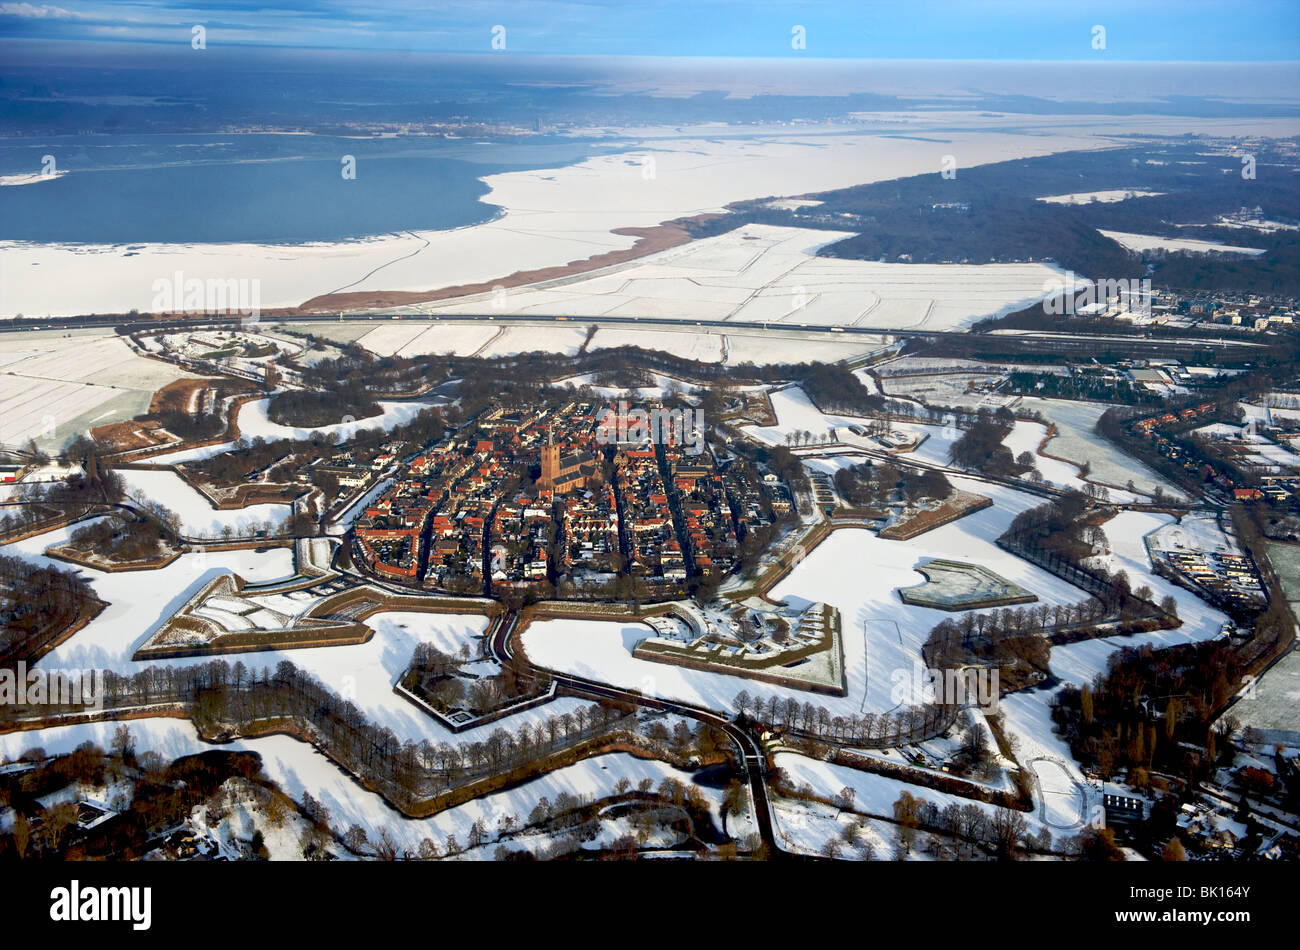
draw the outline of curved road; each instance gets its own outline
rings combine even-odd
[[[764,774],[765,758],[756,740],[730,720],[706,708],[678,701],[644,696],[640,692],[615,687],[590,679],[547,669],[547,673],[556,683],[565,686],[571,691],[598,699],[613,699],[635,705],[674,713],[700,721],[723,731],[735,742],[741,754],[754,805],[754,815],[760,838],[767,847],[770,858],[794,857],[777,846]],[[518,614],[512,613],[500,617],[489,639],[490,649],[497,660],[504,663],[513,656],[511,641],[517,626]]]

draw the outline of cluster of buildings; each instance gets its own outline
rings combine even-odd
[[[665,451],[673,487],[680,500],[686,554],[698,573],[728,572],[734,564],[739,547],[739,539],[731,501],[728,497],[726,479],[710,463],[702,461],[702,457],[685,457],[672,447]]]
[[[617,423],[626,405],[572,402],[524,408],[492,407],[450,437],[415,456],[387,491],[367,507],[353,529],[354,550],[363,568],[385,579],[451,592],[484,593],[496,589],[544,589],[566,578],[581,586],[631,575],[656,590],[677,588],[694,575],[725,574],[735,567],[740,544],[748,531],[771,522],[773,508],[789,510],[789,491],[782,485],[765,486],[757,476],[744,477],[699,448],[700,433],[647,432]],[[627,441],[611,441],[612,432]]]
[[[1205,482],[1212,482],[1239,502],[1266,501],[1284,505],[1294,503],[1300,496],[1300,454],[1294,450],[1300,443],[1300,420],[1293,418],[1295,412],[1273,414],[1265,409],[1265,418],[1251,418],[1244,426],[1208,421],[1215,415],[1216,405],[1207,403],[1140,419],[1130,424],[1133,433],[1151,440],[1157,453],[1181,465]],[[1207,423],[1189,429],[1197,422]],[[1197,438],[1189,441],[1189,434]]]
[[[1235,807],[1225,802],[1203,797],[1181,805],[1176,820],[1180,838],[1188,843],[1190,857],[1194,860],[1296,860],[1300,855],[1300,836],[1265,815],[1256,815],[1249,821],[1241,821]]]
[[[614,575],[621,569],[618,509],[613,485],[603,484],[587,491],[564,496],[558,500],[558,514],[561,530],[556,563],[556,572],[571,575]]]
[[[395,461],[402,448],[401,443],[389,443],[376,448],[347,447],[336,450],[327,458],[315,459],[305,468],[294,474],[298,481],[320,481],[322,477],[333,480],[346,494],[367,487],[387,468]],[[274,468],[285,459],[268,466]]]
[[[841,618],[833,606],[815,601],[802,609],[783,605],[758,609],[742,606],[681,602],[672,604],[667,612],[645,619],[655,634],[639,642],[632,653],[638,658],[742,676],[789,687],[844,696],[843,667],[839,641]]]
[[[790,488],[774,472],[766,472],[761,477],[761,485],[757,480],[733,479],[728,486],[728,496],[733,509],[752,529],[769,525],[774,518],[781,518],[792,513],[795,506],[794,496]]]
[[[1137,434],[1150,436],[1159,429],[1166,427],[1194,421],[1200,418],[1213,415],[1217,407],[1214,403],[1204,403],[1194,407],[1188,407],[1176,412],[1172,411],[1140,419],[1132,423],[1132,430]]]
[[[1241,554],[1222,552],[1169,551],[1164,553],[1173,569],[1187,581],[1204,591],[1212,602],[1226,603],[1239,608],[1259,607],[1267,598],[1262,583],[1250,559]]]
[[[493,514],[489,552],[489,572],[492,586],[528,586],[547,581],[555,536],[552,508],[554,492],[542,488],[534,499],[522,494],[501,500]]]
[[[1285,328],[1300,321],[1300,303],[1295,298],[1279,295],[1215,292],[1181,294],[1173,291],[1152,289],[1149,280],[1108,282],[1118,286],[1096,286],[1089,294],[1093,299],[1074,307],[1073,312],[1082,317],[1111,319],[1136,325],[1158,324],[1181,327],[1192,327],[1200,323],[1215,323],[1257,331]]]
[[[1105,317],[1138,325],[1167,322],[1176,306],[1176,298],[1165,292],[1153,291],[1150,279],[1104,281],[1086,288],[1084,298],[1087,302],[1074,305],[1074,313],[1079,316],[1092,318]]]
[[[621,521],[626,542],[628,573],[645,579],[678,582],[685,581],[687,574],[682,549],[677,537],[667,488],[660,472],[657,453],[653,444],[619,451],[615,466],[617,490],[624,502]]]
[[[1175,311],[1195,321],[1216,323],[1258,331],[1290,327],[1300,320],[1300,301],[1284,295],[1263,295],[1247,293],[1208,292],[1182,298],[1174,297]]]

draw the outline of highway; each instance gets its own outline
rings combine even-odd
[[[879,337],[884,345],[889,339],[921,338],[958,341],[970,346],[972,341],[1029,352],[1063,352],[1072,348],[1090,351],[1089,356],[1107,348],[1132,350],[1134,355],[1171,356],[1182,350],[1217,351],[1221,354],[1233,353],[1245,360],[1266,347],[1255,341],[1208,338],[1152,338],[1147,336],[1045,333],[976,334],[959,330],[932,330],[917,326],[894,328],[821,325],[802,323],[743,320],[695,321],[649,316],[612,316],[586,317],[551,315],[487,313],[449,313],[413,314],[371,311],[246,318],[236,315],[185,320],[143,320],[138,317],[99,315],[51,319],[0,320],[0,333],[39,330],[69,330],[125,326],[134,331],[202,325],[236,326],[250,319],[254,324],[299,323],[382,322],[391,321],[493,323],[528,325],[612,326],[725,332],[743,329],[785,335]]]

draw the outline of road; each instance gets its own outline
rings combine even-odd
[[[639,692],[616,687],[583,677],[551,670],[546,670],[553,680],[571,691],[597,699],[608,699],[673,713],[700,721],[725,732],[736,744],[741,754],[754,805],[754,814],[760,838],[767,848],[770,858],[794,857],[778,848],[775,836],[765,776],[765,758],[757,740],[731,721],[706,708],[678,701],[646,696]],[[505,663],[514,655],[511,642],[517,627],[518,614],[512,613],[498,620],[489,641],[489,647],[498,662]]]
[[[1144,336],[1055,333],[1025,334],[975,334],[960,330],[937,331],[914,327],[860,327],[760,321],[730,320],[723,322],[696,321],[647,316],[623,316],[575,317],[547,315],[488,313],[448,313],[412,314],[369,311],[246,318],[237,315],[190,321],[207,325],[242,325],[247,318],[264,323],[322,323],[388,321],[500,323],[529,325],[624,326],[724,332],[745,329],[799,335],[945,339],[969,343],[973,341],[1025,352],[1065,352],[1074,348],[1091,357],[1100,349],[1125,350],[1131,356],[1169,357],[1181,351],[1232,353],[1248,361],[1266,346],[1255,341],[1208,338],[1153,338]],[[0,333],[33,330],[66,330],[126,326],[134,330],[160,329],[176,324],[179,329],[187,325],[169,320],[145,320],[117,315],[96,315],[51,319],[0,320]]]

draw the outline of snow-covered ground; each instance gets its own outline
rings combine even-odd
[[[258,437],[268,440],[283,439],[304,439],[316,431],[326,434],[337,433],[341,439],[348,439],[360,431],[379,428],[386,431],[409,421],[422,410],[441,403],[438,399],[425,399],[402,401],[378,401],[383,413],[368,418],[310,429],[281,425],[270,420],[267,414],[269,398],[248,401],[241,406],[238,417],[241,438],[251,440]],[[227,451],[236,445],[234,441],[162,454],[151,457],[149,461],[156,464],[171,464],[208,458]]]
[[[839,529],[809,553],[769,595],[799,608],[813,602],[827,602],[840,609],[848,690],[846,698],[815,696],[738,677],[687,669],[632,657],[633,646],[652,633],[649,627],[632,622],[557,619],[534,623],[523,633],[523,642],[533,663],[656,695],[696,703],[729,711],[736,693],[788,696],[825,706],[833,715],[886,711],[917,700],[894,693],[900,678],[909,684],[926,635],[949,613],[902,603],[895,589],[925,583],[916,566],[928,558],[954,558],[981,564],[1038,595],[1045,604],[1072,603],[1084,599],[1084,593],[993,544],[1014,515],[1038,502],[1033,496],[954,478],[955,486],[994,497],[995,505],[906,542],[883,539],[865,529]]]
[[[1128,250],[1143,251],[1158,249],[1199,253],[1226,253],[1241,254],[1253,256],[1265,253],[1264,249],[1230,245],[1193,239],[1171,238],[1156,236],[1103,230],[1099,229],[1101,234],[1115,241]]]
[[[613,794],[618,780],[624,777],[634,786],[648,777],[655,787],[666,777],[690,784],[691,776],[664,763],[617,753],[587,759],[506,791],[491,794],[447,810],[429,819],[409,819],[390,807],[375,793],[365,790],[337,766],[307,744],[283,735],[237,740],[219,747],[228,751],[251,751],[261,756],[265,773],[296,801],[307,791],[328,809],[332,826],[341,833],[354,823],[364,828],[371,843],[378,841],[380,830],[386,828],[397,847],[416,851],[422,838],[430,837],[443,849],[447,835],[454,834],[463,848],[472,822],[480,819],[493,838],[501,818],[510,814],[521,824],[543,796],[552,802],[562,793],[589,799]],[[107,722],[0,735],[0,758],[14,760],[25,750],[41,746],[50,755],[67,753],[87,739],[107,749],[118,723]],[[199,740],[193,726],[188,721],[159,718],[130,721],[138,754],[151,749],[168,759],[209,750],[214,747]],[[697,786],[711,803],[715,821],[721,807],[722,791],[706,786]],[[740,836],[749,830],[748,822],[729,822],[733,835]]]
[[[894,804],[904,791],[941,809],[954,804],[961,807],[972,803],[991,817],[996,811],[996,806],[880,775],[814,759],[798,753],[783,751],[774,756],[776,766],[783,769],[794,785],[810,784],[819,794],[835,797],[843,787],[854,791],[852,811],[859,814],[892,818]],[[776,830],[783,849],[806,854],[820,854],[827,839],[837,834],[844,827],[840,822],[827,820],[831,815],[808,814],[809,806],[799,803],[781,801],[776,811]],[[1028,834],[1037,834],[1046,828],[1055,837],[1063,834],[1073,807],[1068,794],[1048,796],[1047,811],[1037,805],[1033,811],[1024,815]],[[878,859],[896,858],[893,829],[884,829],[884,836],[868,834]]]
[[[229,526],[236,535],[246,532],[250,526],[262,527],[268,525],[278,531],[290,514],[290,506],[286,504],[260,504],[238,509],[218,509],[172,470],[122,470],[120,474],[130,495],[164,506],[179,515],[183,534],[191,537],[218,538],[223,528]]]
[[[755,365],[778,363],[821,362],[834,362],[875,352],[882,348],[878,337],[860,337],[846,341],[839,338],[823,337],[811,338],[805,332],[795,336],[782,336],[778,330],[764,333],[730,331],[725,335],[727,356],[726,362],[733,364],[751,363]]]
[[[1178,522],[1169,524],[1157,529],[1150,538],[1157,549],[1166,550],[1196,552],[1241,553],[1235,542],[1229,539],[1220,526],[1217,518],[1210,514],[1188,513]]]
[[[1005,729],[1014,739],[1018,761],[1032,772],[1035,779],[1035,816],[1057,836],[1073,836],[1096,818],[1096,808],[1100,806],[1100,796],[1088,783],[1065,742],[1054,732],[1050,712],[1050,703],[1058,688],[1051,690],[1034,689],[1011,694],[1002,698],[999,707]]]
[[[1027,411],[1036,411],[1056,426],[1057,433],[1047,444],[1046,451],[1080,466],[1086,461],[1090,466],[1089,478],[1099,483],[1115,486],[1125,486],[1131,480],[1138,491],[1150,494],[1158,485],[1168,497],[1181,497],[1182,493],[1173,485],[1136,459],[1124,453],[1095,431],[1096,422],[1110,406],[1103,403],[1025,397],[1020,400],[1019,407]]]
[[[1082,685],[1104,671],[1110,655],[1125,647],[1137,647],[1142,645],[1171,646],[1214,639],[1222,635],[1222,626],[1228,617],[1189,591],[1153,573],[1144,538],[1154,531],[1168,532],[1174,520],[1171,515],[1142,512],[1124,511],[1103,525],[1110,547],[1109,553],[1092,560],[1114,572],[1125,570],[1133,587],[1149,586],[1157,603],[1169,594],[1174,597],[1182,625],[1176,629],[1129,636],[1091,640],[1052,648],[1051,669],[1061,679]]]
[[[752,129],[745,138],[717,136],[718,129],[664,134],[566,167],[507,172],[485,177],[489,191],[481,200],[504,211],[484,224],[442,231],[426,230],[340,242],[279,246],[249,244],[43,245],[6,242],[6,279],[0,286],[0,316],[16,313],[68,314],[152,309],[152,278],[179,270],[203,279],[233,277],[260,281],[262,307],[295,306],[312,297],[337,290],[419,290],[497,280],[517,271],[556,266],[632,245],[636,238],[613,229],[654,226],[677,217],[721,210],[729,202],[771,194],[794,194],[891,179],[939,167],[945,153],[961,155],[963,167],[1060,151],[1106,147],[1110,135],[1137,121],[1106,118],[1028,135],[1004,126],[1016,120],[1000,117],[997,130],[969,128],[946,132],[943,143],[868,133],[842,127]]]
[[[33,438],[44,451],[58,450],[68,440],[96,426],[123,421],[147,410],[154,390],[189,375],[168,364],[137,355],[122,338],[109,331],[69,334],[35,331],[6,334],[0,353],[0,443],[21,446]]]
[[[1134,189],[1130,190],[1116,189],[1041,197],[1035,200],[1046,203],[1080,205],[1094,202],[1105,203],[1113,203],[1136,197],[1157,196],[1164,193]]]
[[[600,329],[588,345],[589,350],[626,346],[662,351],[702,362],[750,363],[757,364],[819,361],[832,362],[867,354],[881,348],[877,338],[831,336],[788,331],[746,329],[721,331],[606,326]],[[586,339],[588,324],[577,320],[568,325],[545,326],[513,325],[485,317],[481,323],[447,322],[409,317],[375,327],[355,322],[329,326],[327,332],[344,327],[360,327],[356,342],[377,354],[412,356],[435,353],[492,357],[534,350],[571,354],[578,352]]]
[[[770,399],[777,418],[776,426],[743,426],[746,434],[772,445],[788,445],[787,436],[798,436],[807,430],[817,439],[823,434],[834,432],[837,441],[827,445],[831,449],[856,447],[879,449],[872,441],[853,435],[847,426],[869,424],[870,420],[820,411],[800,387],[789,387],[771,394]],[[1018,420],[1004,443],[1017,456],[1026,451],[1033,455],[1036,468],[1046,481],[1055,485],[1083,490],[1087,487],[1076,464],[1040,455],[1038,449],[1047,433],[1044,424]],[[944,465],[949,465],[949,449],[963,431],[954,426],[919,423],[895,423],[893,427],[925,439],[916,450],[899,456]],[[839,466],[858,463],[861,459],[827,460],[809,461],[810,465],[832,471]],[[1111,499],[1118,502],[1132,501],[1137,496],[1123,488],[1110,487],[1108,491]],[[1110,455],[1109,463],[1117,467],[1125,456],[1112,447],[1102,446]],[[1130,476],[1139,475],[1140,464],[1132,460],[1132,469],[1123,470]],[[1095,466],[1090,477],[1094,480],[1115,484],[1099,474]],[[1057,447],[1057,438],[1049,442],[1049,451]],[[1135,478],[1135,487],[1143,487]],[[1080,438],[1080,444],[1091,444]],[[1113,476],[1118,472],[1106,471]]]
[[[964,805],[971,800],[889,777],[865,772],[844,766],[818,760],[796,752],[780,751],[773,756],[776,767],[784,769],[795,786],[806,782],[826,794],[834,795],[846,787],[854,789],[853,809],[860,813],[884,817],[893,817],[893,805],[902,791],[907,791],[917,798],[932,802],[941,809],[949,804]],[[983,803],[975,803],[991,815],[997,807]]]
[[[418,642],[433,642],[446,652],[457,653],[465,642],[475,650],[488,622],[484,616],[417,612],[382,612],[367,621],[376,634],[363,644],[241,654],[227,659],[260,669],[287,660],[353,702],[374,722],[389,727],[400,738],[457,744],[481,741],[497,727],[540,722],[581,705],[581,700],[564,698],[455,735],[392,691],[392,686],[408,664]],[[259,553],[245,550],[184,555],[167,567],[149,573],[149,584],[141,584],[139,574],[83,570],[96,592],[109,606],[76,635],[50,652],[39,664],[45,668],[70,670],[109,669],[125,675],[153,665],[191,665],[202,662],[201,657],[136,662],[131,655],[200,588],[222,572],[234,572],[255,583],[284,579],[294,574],[291,551],[286,548]],[[67,538],[67,528],[0,548],[4,554],[22,557],[39,565],[56,564],[40,552]]]
[[[1072,463],[1037,454],[1039,447],[1047,436],[1047,427],[1040,423],[1017,420],[1011,432],[1003,442],[1017,458],[1025,451],[1033,456],[1035,466],[1046,482],[1059,487],[1085,491],[1088,485],[1079,475],[1079,468]],[[1135,500],[1136,496],[1124,489],[1111,488],[1108,493],[1111,499],[1118,502],[1129,502]]]
[[[487,357],[509,355],[536,350],[572,354],[577,352],[585,340],[586,330],[581,324],[574,326],[541,327],[498,323],[488,317],[474,324],[460,321],[440,322],[408,317],[399,321],[381,324],[358,338],[356,343],[379,355],[415,356],[433,354],[448,354]]]
[[[498,330],[495,326],[458,323],[433,323],[402,320],[383,324],[359,337],[355,342],[380,356],[414,356],[432,354],[468,355],[474,353],[490,340]]]
[[[649,330],[630,330],[619,328],[602,328],[596,334],[589,345],[590,350],[632,346],[658,350],[689,359],[705,362],[722,362],[725,341],[720,334],[667,331],[661,329]]]
[[[403,739],[460,742],[480,741],[498,725],[539,721],[572,708],[579,701],[565,698],[499,722],[454,735],[392,691],[393,684],[407,665],[418,642],[431,641],[447,652],[457,653],[464,642],[476,647],[488,620],[477,615],[383,612],[367,621],[376,634],[364,644],[242,654],[232,658],[254,668],[273,667],[283,659],[318,678],[328,687],[355,702],[371,720],[387,726]],[[203,661],[197,657],[136,662],[131,655],[201,587],[219,574],[230,570],[255,583],[291,577],[294,571],[290,549],[273,549],[262,554],[247,550],[184,555],[167,567],[149,573],[149,584],[141,584],[139,574],[83,570],[99,597],[110,605],[76,635],[50,652],[41,662],[42,667],[71,670],[107,668],[126,675],[152,665],[192,665]],[[0,548],[1,552],[44,565],[53,563],[39,552],[67,538],[67,528]]]
[[[268,440],[284,438],[304,438],[316,431],[327,434],[336,433],[343,439],[349,438],[358,431],[379,428],[386,430],[408,421],[428,406],[439,404],[439,400],[378,401],[383,413],[372,417],[311,429],[283,425],[271,421],[268,416],[269,398],[247,402],[241,409],[239,416],[241,436],[249,439],[260,437]]]
[[[512,288],[500,296],[482,295],[419,306],[420,313],[482,313],[487,302],[505,314],[577,316],[651,317],[712,326],[732,321],[808,327],[929,327],[940,331],[965,326],[981,318],[1004,314],[1043,298],[1047,282],[1061,278],[1057,270],[1044,264],[938,265],[884,263],[816,257],[816,250],[852,233],[750,224],[719,236],[702,239],[558,285]]]
[[[222,572],[234,572],[255,583],[284,579],[295,575],[291,548],[275,548],[260,552],[249,550],[200,552],[183,555],[168,566],[144,574],[133,572],[108,573],[80,567],[99,598],[110,605],[73,637],[49,653],[42,661],[44,666],[71,669],[103,668],[131,674],[141,666],[130,660],[130,655],[203,584]],[[45,548],[65,542],[73,529],[63,528],[0,547],[0,553],[23,558],[34,565],[66,568],[67,564],[44,557]]]
[[[1105,671],[1110,657],[1123,648],[1152,645],[1158,648],[1208,640],[1220,635],[1225,616],[1186,590],[1152,574],[1143,538],[1173,521],[1171,516],[1138,512],[1123,512],[1103,526],[1111,545],[1111,554],[1098,559],[1112,570],[1126,570],[1134,587],[1149,585],[1157,601],[1171,593],[1175,598],[1183,625],[1175,630],[1091,640],[1051,648],[1050,667],[1058,679],[1081,686]],[[1032,689],[1004,696],[998,706],[1008,732],[1016,738],[1018,760],[1032,769],[1048,809],[1046,821],[1055,829],[1074,828],[1067,833],[1077,833],[1080,823],[1090,821],[1100,798],[1088,784],[1062,739],[1054,733],[1049,707],[1060,686],[1050,689]]]
[[[754,438],[772,445],[787,445],[787,437],[809,432],[816,438],[836,431],[846,445],[855,444],[849,438],[849,433],[842,430],[851,425],[869,424],[871,420],[867,420],[860,417],[821,412],[801,387],[790,386],[771,393],[769,398],[778,422],[771,426],[743,426],[742,431]],[[940,432],[942,426],[918,426],[918,429]],[[900,425],[899,428],[913,428]]]
[[[586,329],[581,325],[564,327],[508,326],[502,328],[500,333],[490,340],[477,355],[487,358],[513,355],[524,352],[541,351],[571,355],[577,353],[586,338]]]

